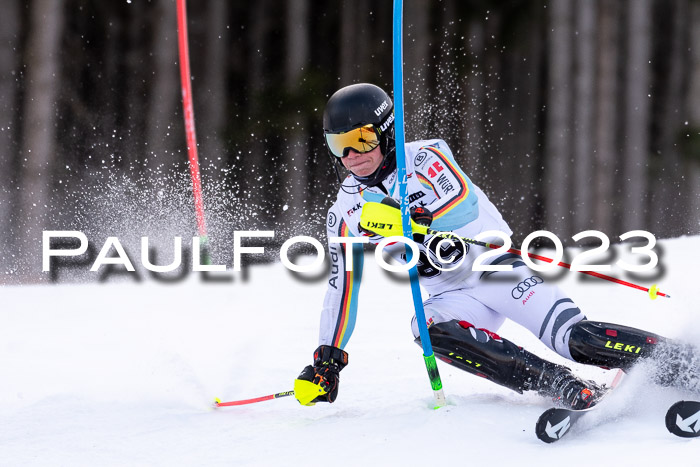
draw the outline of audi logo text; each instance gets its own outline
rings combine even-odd
[[[538,284],[545,282],[541,277],[537,276],[533,276],[526,279],[521,282],[519,282],[517,286],[512,289],[512,295],[513,299],[520,299],[526,291]]]

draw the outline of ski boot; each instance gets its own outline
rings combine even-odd
[[[579,379],[566,367],[544,360],[490,331],[476,328],[468,322],[453,320],[433,325],[429,329],[432,346],[436,356],[446,363],[489,380],[520,393],[531,390],[552,398],[561,406],[578,410],[592,406],[605,394],[603,388],[593,383]],[[415,341],[420,344],[420,337]]]
[[[595,382],[582,380],[572,374],[568,368],[564,367],[560,367],[553,376],[550,384],[544,386],[540,391],[541,394],[551,397],[556,404],[564,408],[575,410],[582,410],[590,408],[597,404],[602,398],[608,390],[605,386],[599,386]]]

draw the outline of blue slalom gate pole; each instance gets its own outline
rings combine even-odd
[[[404,236],[413,242],[409,205],[407,193],[407,181],[405,153],[404,113],[403,90],[403,37],[402,33],[403,5],[403,0],[394,0],[393,21],[393,76],[394,98],[396,154],[397,166],[397,176],[401,201],[401,213]],[[445,406],[445,398],[442,388],[442,384],[428,332],[421,294],[418,277],[417,267],[415,265],[409,269],[409,275],[417,323],[419,330],[425,364],[436,401],[436,408]],[[412,249],[406,244],[406,260],[409,264],[413,256]]]

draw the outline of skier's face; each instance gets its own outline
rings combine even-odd
[[[341,158],[342,164],[356,176],[364,177],[369,176],[377,170],[382,162],[383,156],[378,145],[377,147],[370,151],[365,153],[360,153],[350,148],[346,157]]]

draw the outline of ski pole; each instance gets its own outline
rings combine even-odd
[[[214,404],[213,404],[215,408],[229,406],[234,406],[250,404],[289,396],[294,395],[294,391],[293,390],[287,391],[273,394],[250,399],[241,400],[233,401],[223,402],[218,398],[216,398]]]
[[[654,285],[650,288],[645,287],[593,271],[578,271],[578,272],[599,278],[605,280],[647,292],[652,300],[659,296],[671,298],[669,295],[659,291],[658,287]],[[460,240],[464,242],[493,249],[502,248],[502,245],[493,244],[479,241],[465,237],[461,237],[447,232],[441,232],[428,228],[427,229],[428,234],[454,240]],[[553,263],[553,259],[532,253],[527,252],[525,253],[528,257],[551,263]],[[513,248],[510,248],[507,252],[523,256],[523,251]],[[557,266],[571,269],[570,263],[558,262]]]
[[[401,221],[399,208],[386,203],[368,202],[363,207],[360,224],[364,229],[385,237],[398,236],[402,234],[400,223]],[[412,221],[412,231],[424,235],[432,235],[493,249],[503,248],[503,245],[493,244],[459,236],[449,232],[440,232]],[[622,285],[637,289],[648,293],[649,297],[653,300],[660,296],[671,299],[670,295],[660,292],[657,285],[648,288],[593,271],[577,271],[582,273]],[[555,260],[540,255],[524,252],[528,257],[551,263]],[[507,252],[523,256],[522,251],[511,247]],[[557,265],[571,270],[571,264],[558,261]],[[383,219],[379,223],[369,219]]]

